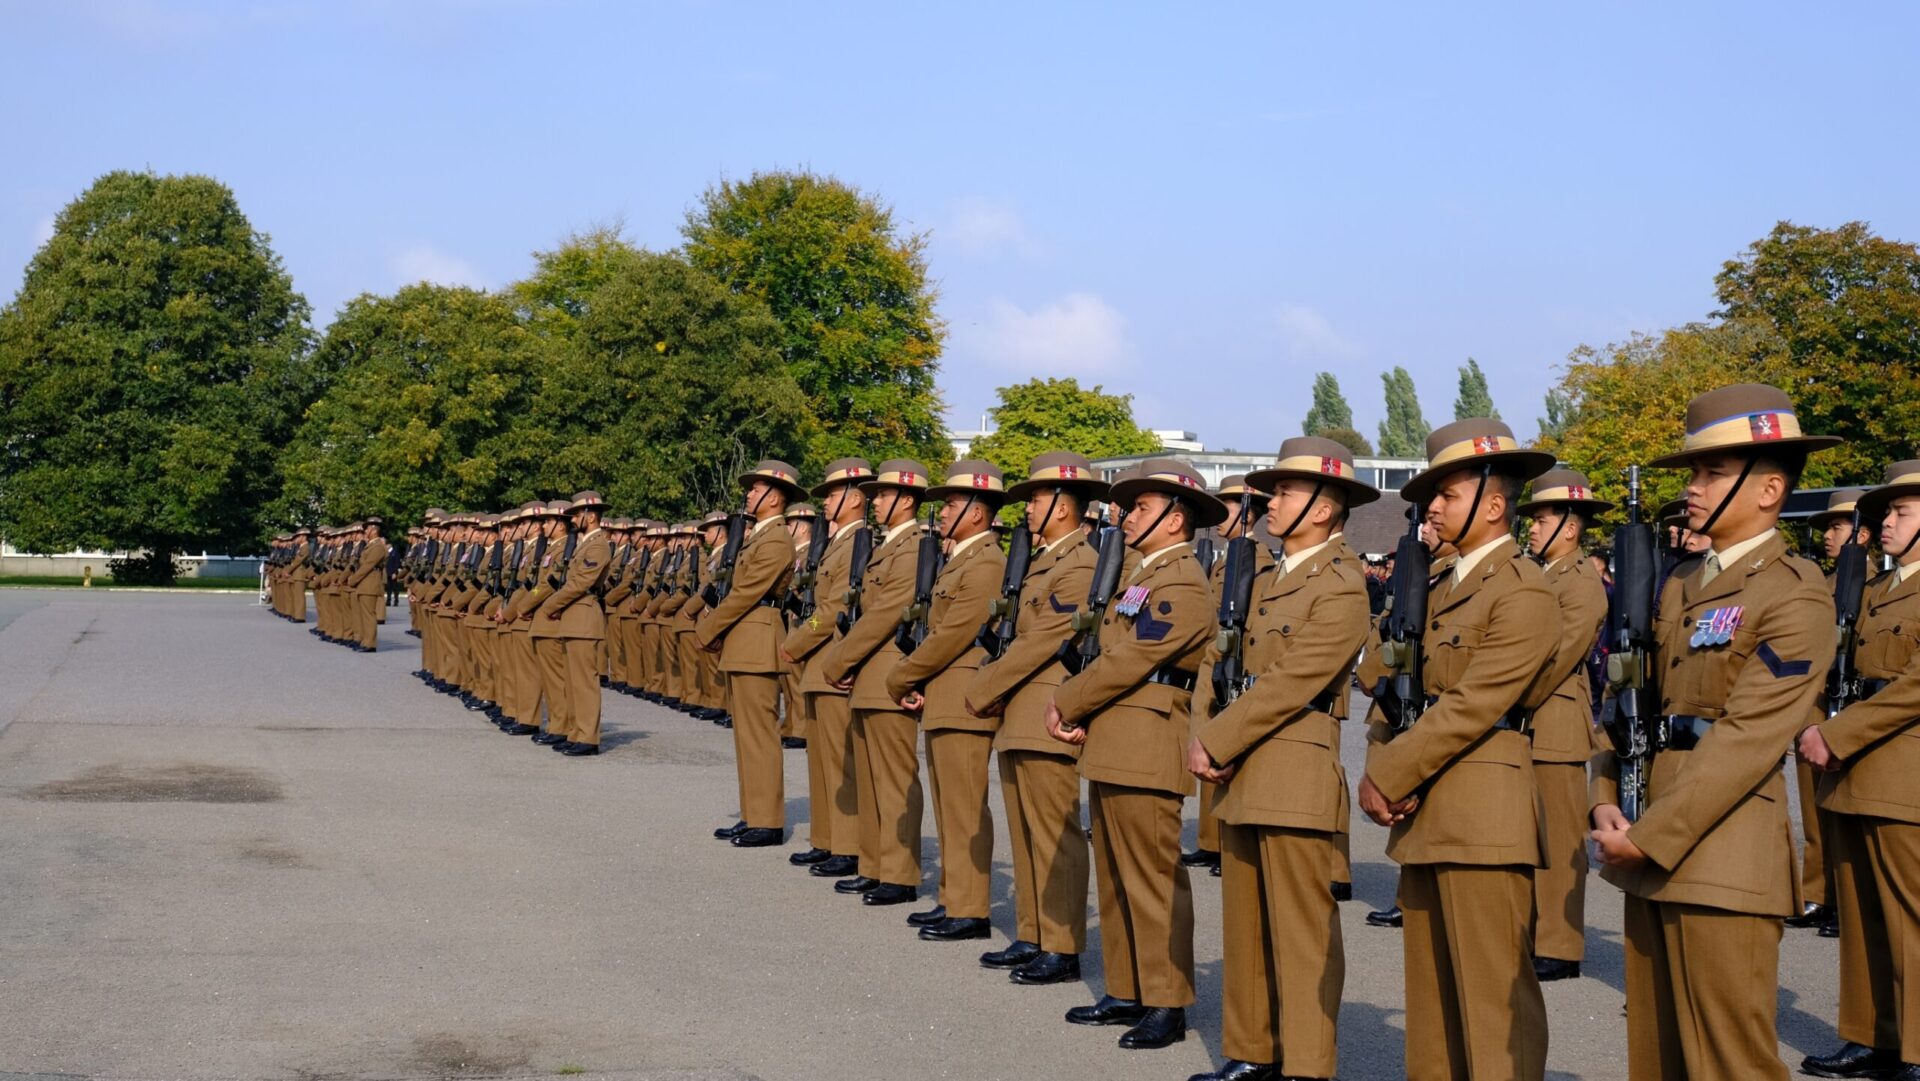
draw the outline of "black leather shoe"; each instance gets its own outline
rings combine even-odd
[[[795,866],[804,866],[815,865],[830,859],[832,855],[829,851],[818,848],[810,848],[804,852],[791,854],[788,861]]]
[[[576,742],[570,742],[562,745],[561,753],[569,757],[580,757],[597,756],[600,752],[600,745]],[[734,843],[739,844],[737,838]]]
[[[834,888],[837,893],[848,894],[863,894],[879,888],[880,884],[877,880],[866,876],[857,876],[850,878],[845,878],[835,883]]]
[[[355,651],[362,653],[373,653],[377,652],[376,647],[361,646],[357,646]]]
[[[673,697],[662,695],[656,699],[659,703],[671,707],[676,707],[680,705],[680,699]]]
[[[831,856],[830,858],[814,865],[809,868],[809,875],[826,878],[843,878],[858,875],[858,862],[855,856]]]
[[[805,738],[793,737],[782,737],[781,744],[784,749],[805,749],[807,745]]]
[[[1809,903],[1804,906],[1802,913],[1785,919],[1785,926],[1793,928],[1813,928],[1824,924],[1833,914],[1833,909],[1829,906]]]
[[[729,841],[740,832],[748,828],[744,821],[738,821],[731,826],[718,828],[713,831],[713,836],[718,840]]]
[[[784,829],[757,827],[748,827],[732,837],[730,843],[736,847],[770,847],[785,843],[785,834]]]
[[[1575,961],[1543,957],[1534,957],[1533,962],[1534,971],[1539,982],[1551,982],[1569,979],[1579,978],[1581,974],[1581,962]]]
[[[714,724],[724,729],[730,729],[734,726],[729,714],[723,713],[713,719]]]
[[[990,938],[991,928],[990,921],[985,918],[947,918],[934,925],[921,927],[918,933],[920,939],[930,941],[954,941]]]
[[[885,906],[912,902],[918,899],[918,890],[914,887],[881,882],[862,896],[862,903],[871,906]]]
[[[937,905],[932,909],[922,912],[911,913],[905,920],[909,925],[917,927],[931,926],[940,923],[948,917],[944,905]]]
[[[538,727],[521,723],[517,723],[502,729],[506,734],[517,736],[529,736],[539,731]]]
[[[1840,926],[1837,912],[1830,915],[1827,920],[1820,925],[1817,933],[1820,938],[1840,938]]]
[[[1885,1081],[1920,1081],[1920,1064],[1905,1064],[1885,1076]]]
[[[556,745],[565,741],[565,737],[557,733],[550,732],[532,736],[532,742],[538,744],[548,746]]]
[[[1148,1011],[1136,1001],[1115,998],[1104,994],[1094,1005],[1071,1008],[1065,1015],[1065,1020],[1070,1023],[1082,1025],[1097,1026],[1121,1024],[1132,1025],[1140,1021]]]
[[[1848,1041],[1837,1051],[1828,1055],[1805,1057],[1800,1066],[1801,1072],[1819,1077],[1836,1078],[1884,1078],[1902,1067],[1897,1051],[1871,1048]]]
[[[1403,926],[1403,916],[1401,908],[1396,905],[1389,909],[1369,912],[1364,919],[1369,926],[1399,928]]]
[[[1184,1008],[1150,1008],[1141,1020],[1132,1028],[1120,1037],[1118,1044],[1122,1049],[1154,1049],[1163,1048],[1175,1043],[1184,1041],[1187,1027]]]
[[[1230,1059],[1217,1072],[1193,1075],[1188,1081],[1285,1081],[1275,1064],[1259,1064]]]
[[[1214,863],[1209,868],[1208,872],[1209,876],[1217,878],[1222,877],[1222,869],[1220,863]]]
[[[563,740],[549,746],[549,749],[557,753],[565,753],[576,744],[568,740]]]
[[[1351,882],[1332,882],[1329,888],[1334,899],[1337,903],[1351,902],[1353,895]]]
[[[1220,861],[1220,854],[1216,851],[1197,849],[1191,852],[1182,853],[1180,857],[1180,864],[1190,867],[1205,866],[1218,866]]]
[[[1039,944],[1023,940],[1016,940],[1003,950],[993,951],[982,954],[979,959],[982,967],[996,969],[1012,969],[1024,965],[1041,954]]]
[[[602,688],[609,687],[610,681],[609,677],[603,675],[599,677],[599,683]]]
[[[1010,982],[1021,985],[1037,986],[1074,981],[1080,979],[1080,964],[1077,954],[1067,954],[1044,952],[1009,973]]]

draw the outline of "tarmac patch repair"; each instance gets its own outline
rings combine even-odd
[[[179,802],[225,804],[262,803],[282,800],[281,786],[265,773],[231,766],[185,763],[173,765],[137,766],[108,765],[93,767],[73,777],[47,782],[23,793],[27,798],[52,801],[111,803],[126,802]]]

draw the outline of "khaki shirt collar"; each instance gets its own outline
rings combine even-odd
[[[891,541],[909,529],[919,524],[917,518],[906,521],[887,530],[883,537],[883,544]]]
[[[1338,533],[1329,539],[1295,554],[1281,554],[1278,559],[1279,573],[1282,577],[1294,568],[1307,563],[1332,544],[1338,537]]]
[[[1717,556],[1720,569],[1724,571],[1736,565],[1746,556],[1777,534],[1777,530],[1770,528],[1755,536],[1724,549],[1713,548],[1713,554]]]
[[[992,535],[992,530],[988,529],[976,534],[956,543],[948,555],[949,560],[957,557],[980,541]]]
[[[776,515],[756,522],[752,528],[749,536],[756,536],[772,526],[784,526],[785,518]]]
[[[1191,550],[1191,544],[1187,542],[1181,542],[1159,550],[1144,557],[1138,567],[1134,577],[1140,577],[1154,564],[1181,552]]]
[[[1043,554],[1072,543],[1083,543],[1087,530],[1083,527],[1079,527],[1064,536],[1043,546],[1041,550]]]
[[[1511,538],[1504,534],[1495,539],[1483,544],[1472,551],[1461,555],[1453,565],[1453,580],[1456,584],[1464,580],[1472,569],[1498,546],[1511,543]]]

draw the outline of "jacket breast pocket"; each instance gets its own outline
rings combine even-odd
[[[1485,633],[1485,624],[1460,622],[1443,624],[1436,628],[1430,625],[1426,633],[1425,646],[1429,688],[1447,688],[1456,685],[1461,679],[1474,650],[1479,644]]]

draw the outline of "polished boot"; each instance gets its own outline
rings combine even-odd
[[[1836,1078],[1882,1078],[1901,1067],[1898,1051],[1871,1048],[1848,1041],[1838,1051],[1822,1056],[1806,1056],[1800,1066],[1801,1072],[1819,1077]]]
[[[1028,963],[1042,953],[1037,943],[1021,940],[1016,940],[1003,950],[993,951],[982,954],[979,959],[982,967],[997,969],[1008,969],[1017,968]]]
[[[1190,867],[1205,866],[1218,866],[1220,859],[1220,854],[1216,851],[1201,849],[1197,849],[1191,852],[1182,853],[1180,857],[1180,864]]]
[[[1332,896],[1337,903],[1351,902],[1353,895],[1351,882],[1333,882],[1330,888]]]
[[[897,884],[881,883],[862,896],[862,903],[871,906],[885,906],[912,902],[918,899],[918,888]]]
[[[546,746],[551,746],[559,744],[565,741],[565,737],[558,734],[549,732],[533,736],[531,740],[534,743]]]
[[[805,738],[793,737],[782,737],[781,744],[784,749],[793,750],[806,748],[807,744]]]
[[[1188,1081],[1287,1081],[1279,1074],[1277,1064],[1259,1064],[1230,1059],[1218,1071],[1202,1074],[1192,1075]]]
[[[718,828],[713,831],[713,836],[718,840],[729,841],[740,832],[748,828],[744,821],[738,821],[731,826]]]
[[[818,848],[810,848],[803,852],[791,854],[788,858],[790,863],[796,866],[806,866],[815,865],[830,859],[832,855],[829,851]]]
[[[549,745],[549,749],[557,753],[566,754],[571,747],[576,745],[570,741],[564,739],[556,743]]]
[[[1035,986],[1074,981],[1080,978],[1080,965],[1078,955],[1044,952],[1009,973],[1010,982],[1021,985]]]
[[[1799,915],[1788,917],[1784,920],[1785,926],[1792,928],[1816,928],[1826,922],[1834,912],[1830,906],[1807,903]]]
[[[1581,963],[1576,961],[1543,957],[1534,957],[1533,966],[1536,977],[1541,983],[1577,978],[1581,976]]]
[[[783,828],[750,827],[742,830],[731,838],[730,843],[736,847],[770,847],[785,843],[785,833]]]
[[[600,753],[599,745],[576,742],[570,742],[563,745],[564,749],[560,752],[569,757],[582,757],[595,756]],[[739,844],[737,838],[734,843]]]
[[[832,856],[828,859],[809,867],[809,875],[826,878],[841,878],[858,875],[858,862],[855,856]]]
[[[922,912],[911,913],[905,920],[909,925],[918,927],[931,926],[939,923],[947,918],[946,910],[944,905],[937,905],[932,909]]]
[[[1824,938],[1840,938],[1840,927],[1838,914],[1834,911],[1819,927],[1818,936]]]
[[[1163,1048],[1184,1040],[1186,1033],[1186,1020],[1184,1008],[1174,1007],[1155,1007],[1148,1010],[1136,1025],[1120,1037],[1118,1044],[1122,1049],[1154,1049]]]
[[[522,723],[517,723],[502,729],[507,734],[515,736],[528,736],[536,733],[540,730],[535,726]]]
[[[1920,1081],[1920,1064],[1904,1064],[1897,1069],[1886,1075],[1885,1081]]]
[[[1103,995],[1094,1005],[1071,1008],[1065,1015],[1065,1021],[1080,1025],[1098,1026],[1122,1024],[1132,1025],[1140,1021],[1147,1012],[1147,1008],[1132,1000],[1119,999],[1109,995]]]
[[[848,894],[863,894],[877,889],[880,885],[879,881],[863,875],[850,878],[844,878],[834,884],[834,889],[837,893]]]
[[[921,927],[918,933],[920,939],[930,941],[956,941],[990,938],[991,928],[990,921],[985,918],[953,918],[949,917],[936,924]]]
[[[1398,928],[1402,926],[1403,922],[1402,910],[1396,905],[1388,909],[1368,912],[1365,921],[1369,926]]]

